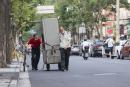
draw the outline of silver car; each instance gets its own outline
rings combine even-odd
[[[80,46],[76,45],[74,45],[71,47],[71,51],[70,54],[73,55],[81,55],[81,51]]]

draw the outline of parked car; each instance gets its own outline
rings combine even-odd
[[[70,54],[73,55],[81,55],[81,50],[79,45],[74,45],[71,47],[71,50]]]
[[[92,49],[91,55],[94,57],[102,57],[104,50],[103,46],[104,42],[100,40],[98,41],[97,41],[93,44]]]
[[[119,45],[115,47],[115,53],[118,59],[130,59],[130,40],[127,40],[123,43],[125,44],[120,45],[119,43]]]

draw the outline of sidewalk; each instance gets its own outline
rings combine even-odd
[[[7,68],[0,68],[0,87],[31,87],[31,86],[30,82],[27,67],[26,70],[27,71],[23,72],[23,64],[22,63],[17,61],[13,61],[10,65],[7,65]],[[22,59],[21,61],[23,61]]]
[[[9,65],[7,65],[7,68],[0,68],[0,87],[18,87],[19,74],[20,70],[20,64],[18,62],[14,61]]]

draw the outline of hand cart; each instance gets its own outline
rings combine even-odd
[[[59,48],[60,46],[59,47],[60,42],[59,35],[59,29],[58,22],[57,18],[46,18],[48,19],[44,19],[43,22],[43,36],[42,34],[43,38],[44,47],[43,45],[44,49],[43,50],[43,59],[44,65],[42,66],[46,65],[46,69],[49,70],[50,70],[50,64],[58,64],[58,68],[60,71],[61,67],[61,63],[60,65],[61,61],[61,57]]]

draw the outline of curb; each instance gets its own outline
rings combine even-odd
[[[19,78],[18,82],[17,87],[31,87],[31,82],[30,81],[28,71],[26,66],[26,69],[24,73],[23,71],[23,66],[22,65],[24,64],[21,64],[19,76]]]

